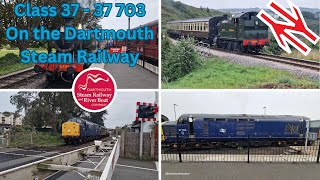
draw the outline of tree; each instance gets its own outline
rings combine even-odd
[[[170,82],[175,81],[190,73],[201,65],[201,61],[199,56],[194,47],[195,43],[193,39],[189,38],[185,39],[182,39],[178,41],[176,45],[174,45],[167,39],[166,38],[163,42],[162,49],[162,79],[166,82]]]
[[[30,1],[28,0],[22,0],[18,1],[14,0],[14,1],[7,0],[3,0],[1,1],[0,10],[0,16],[1,24],[0,31],[5,32],[8,27],[13,26],[19,29],[23,29],[27,30],[29,35],[28,39],[22,38],[24,39],[17,39],[12,41],[8,41],[9,45],[15,46],[19,48],[19,53],[28,47],[30,42],[33,37],[32,29],[37,26],[40,22],[40,19],[38,18],[16,17],[14,13],[14,8],[16,4],[21,3],[26,3]]]
[[[207,6],[207,13],[210,13],[211,12],[209,8]]]

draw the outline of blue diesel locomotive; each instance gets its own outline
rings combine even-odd
[[[102,126],[86,120],[81,118],[71,118],[66,122],[62,124],[62,137],[65,141],[66,144],[79,143],[80,143],[91,140],[99,139],[108,135],[108,132],[106,128]]]
[[[177,147],[177,134],[178,136],[181,147],[217,147],[226,146],[231,147],[244,146],[248,144],[248,137],[250,137],[252,147],[253,146],[269,146],[304,145],[307,132],[306,123],[308,119],[307,117],[299,116],[279,115],[275,116],[267,115],[232,115],[210,114],[185,114],[180,116],[177,121],[170,121],[162,123],[162,141],[165,146],[173,147]],[[311,144],[315,141],[309,137],[308,143]]]

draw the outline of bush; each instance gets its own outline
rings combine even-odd
[[[5,66],[13,64],[19,63],[20,61],[19,57],[13,53],[9,53],[4,56],[0,58],[0,66]]]
[[[162,42],[162,78],[163,82],[170,82],[178,80],[178,79],[183,77],[196,69],[201,66],[201,60],[199,56],[194,47],[194,40],[189,38],[187,39],[183,39],[175,44],[177,45],[172,44],[168,38],[164,38]]]
[[[265,46],[263,49],[263,53],[264,52],[268,54],[280,55],[283,51],[281,47],[278,44],[275,38],[272,36],[270,40],[270,44],[269,46]]]

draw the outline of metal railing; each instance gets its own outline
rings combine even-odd
[[[211,51],[211,45],[207,43],[205,43],[201,41],[199,42],[197,42],[195,46],[198,47],[197,50],[200,55],[204,57],[208,57],[212,56]]]
[[[292,138],[277,140],[269,138],[260,139],[256,138],[252,138],[249,136],[246,138],[238,138],[237,140],[227,141],[222,141],[210,139],[206,139],[206,141],[198,142],[183,142],[177,134],[177,143],[171,146],[162,145],[162,161],[170,162],[248,162],[246,163],[255,162],[314,162],[319,163],[320,150],[320,140],[310,141],[305,146],[303,141],[297,142]],[[193,147],[189,146],[193,143]]]

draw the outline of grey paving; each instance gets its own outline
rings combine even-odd
[[[113,180],[158,180],[158,171],[156,171],[156,166],[154,162],[148,161],[142,161],[127,159],[122,159],[120,158],[117,163],[117,165],[113,174],[112,179]]]
[[[240,163],[216,163],[212,162],[198,163],[166,163],[162,162],[162,180],[219,180],[315,180],[320,179],[320,164],[312,163],[303,163],[299,164],[295,163]]]
[[[132,68],[125,64],[119,64],[121,63],[117,64],[106,64],[104,68],[106,70],[111,73],[113,77],[114,77],[117,84],[117,88],[120,89],[157,89],[158,87],[158,75],[157,75],[142,67],[138,65]]]

